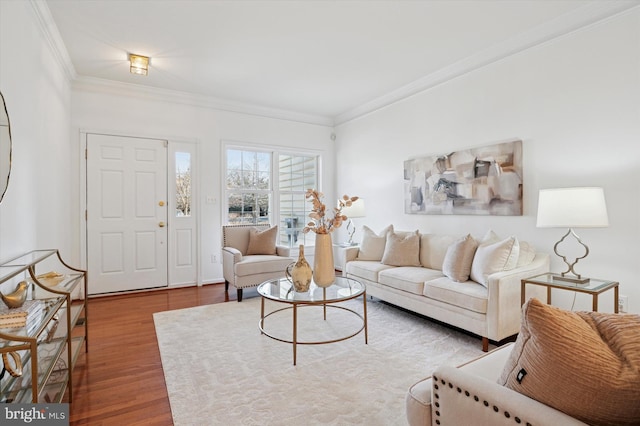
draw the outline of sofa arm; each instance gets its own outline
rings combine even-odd
[[[539,274],[549,271],[550,256],[545,253],[538,253],[530,264],[508,271],[497,272],[488,276],[487,286],[488,290],[487,325],[488,338],[498,341],[518,333],[520,328],[521,308],[521,280]],[[544,288],[536,286],[531,295],[537,297],[542,297],[537,292],[542,291],[544,296]]]
[[[289,247],[277,245],[276,248],[276,253],[278,256],[285,257],[289,257],[290,255],[290,249]]]
[[[356,260],[357,257],[359,253],[359,247],[355,246],[351,247],[349,247],[345,248],[344,252],[345,260],[344,258],[345,264],[350,261]]]
[[[451,366],[440,366],[434,372],[432,380],[433,403],[432,424],[443,425],[499,425],[529,424],[555,426],[585,425],[585,424],[557,410],[494,382]]]

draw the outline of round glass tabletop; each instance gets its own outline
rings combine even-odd
[[[258,293],[265,298],[281,302],[297,304],[295,303],[311,304],[333,302],[352,299],[361,295],[365,292],[365,286],[361,283],[353,279],[340,276],[337,276],[335,282],[330,286],[325,288],[319,287],[312,281],[309,291],[305,292],[295,292],[292,284],[288,279],[284,278],[266,281],[258,286]]]

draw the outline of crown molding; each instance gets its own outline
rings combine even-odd
[[[154,87],[83,76],[78,76],[72,83],[72,88],[76,90],[98,93],[103,93],[147,100],[160,101],[200,107],[244,114],[278,119],[303,123],[332,127],[334,123],[332,118],[327,116],[315,115],[280,109],[254,105],[218,98],[185,92]]]
[[[335,126],[348,122],[432,88],[470,72],[518,53],[566,35],[640,6],[639,0],[600,2],[587,5],[549,21],[519,35],[465,58],[373,100],[338,115],[334,119]]]
[[[65,45],[45,0],[29,0],[29,3],[44,36],[54,56],[61,66],[69,80],[74,80],[77,76],[75,68],[71,60]]]

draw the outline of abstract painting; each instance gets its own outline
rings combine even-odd
[[[410,159],[404,162],[405,213],[439,215],[453,214],[464,215],[522,215],[522,188],[523,184],[522,161],[522,140],[515,140],[492,145]]]

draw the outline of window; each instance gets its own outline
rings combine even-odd
[[[191,216],[191,187],[192,183],[191,164],[191,157],[190,153],[184,152],[175,152],[176,176],[176,217],[186,217]]]
[[[318,161],[316,156],[308,156],[288,154],[280,154],[278,166],[279,178],[279,202],[281,242],[291,247],[297,245],[306,243],[302,230],[306,224],[311,205],[305,198],[306,188],[317,188]]]
[[[238,224],[279,223],[279,243],[292,247],[306,242],[302,230],[306,223],[311,206],[305,199],[306,188],[318,188],[318,156],[314,154],[304,154],[273,151],[261,151],[234,147],[226,149],[226,187],[227,223]]]

